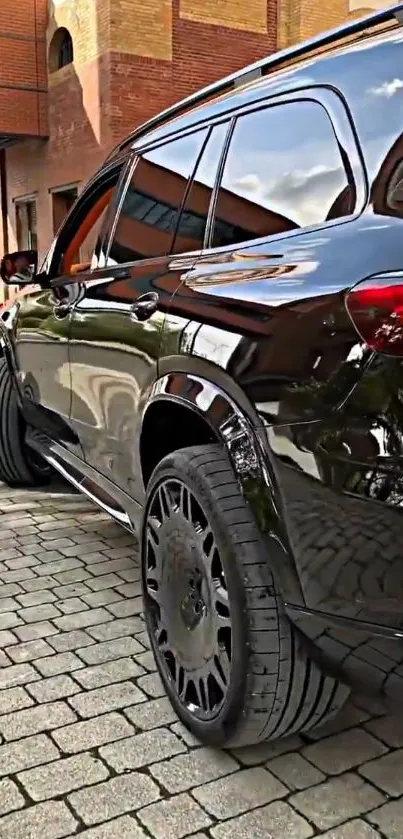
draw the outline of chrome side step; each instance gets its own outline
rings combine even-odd
[[[95,504],[105,512],[118,523],[130,532],[134,532],[130,519],[127,513],[113,508],[97,497],[86,485],[86,479],[84,476],[81,481],[73,477],[60,463],[53,455],[41,451],[41,456],[71,484],[78,490],[84,494]]]

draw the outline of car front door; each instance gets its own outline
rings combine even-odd
[[[191,176],[210,137],[210,128],[201,129],[135,155],[120,202],[120,210],[111,227],[107,266],[88,273],[82,278],[86,294],[77,302],[71,318],[70,351],[72,398],[71,421],[83,448],[87,463],[141,504],[143,491],[138,456],[138,440],[142,408],[149,390],[157,376],[158,359],[163,322],[171,295],[180,284],[184,275],[197,259],[202,242],[189,231],[183,255],[174,255],[174,240],[181,208],[189,188]]]
[[[102,264],[103,254],[100,249],[97,257],[94,253],[94,244],[97,240],[100,226],[109,209],[111,199],[123,165],[121,160],[89,183],[63,225],[54,241],[39,277],[42,287],[17,301],[18,313],[13,319],[15,325],[14,344],[16,375],[26,413],[31,423],[50,438],[82,457],[82,450],[70,424],[71,390],[68,342],[72,309],[82,294],[81,274],[90,267],[92,257]]]

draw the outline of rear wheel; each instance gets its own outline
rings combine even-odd
[[[26,426],[18,406],[14,383],[8,369],[6,361],[3,357],[0,361],[0,481],[12,486],[31,486],[47,484],[51,475],[51,469],[37,454],[26,445],[25,440]]]
[[[349,693],[348,688],[322,672],[308,654],[302,641],[285,614],[253,516],[241,493],[227,456],[218,444],[183,449],[168,455],[157,466],[149,482],[142,543],[142,571],[146,622],[157,666],[170,699],[180,719],[201,741],[218,746],[241,746],[275,738],[314,727],[331,717],[341,708]]]

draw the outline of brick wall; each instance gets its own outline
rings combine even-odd
[[[11,66],[22,83],[34,78],[36,86],[49,92],[37,94],[37,129],[31,133],[44,133],[45,120],[48,140],[29,140],[7,150],[8,200],[10,245],[16,247],[15,200],[34,195],[37,203],[39,244],[41,254],[45,254],[53,235],[52,188],[75,183],[80,188],[100,164],[111,147],[137,124],[190,92],[271,52],[279,46],[294,42],[340,22],[349,15],[348,0],[201,0],[75,0],[0,0],[0,136],[11,118],[15,129],[26,131],[33,122],[27,102],[21,98],[17,107],[12,96],[1,89]],[[48,75],[47,60],[53,37],[59,27],[66,27],[74,41],[74,63]]]
[[[47,15],[47,0],[26,0],[19,2],[12,0],[1,0],[0,5],[0,134],[19,132],[42,136],[47,134],[47,116],[46,93],[47,80],[46,61],[45,30]]]
[[[55,32],[63,25],[72,34],[74,48],[74,64],[48,75],[43,60],[41,66],[41,85],[48,80],[48,141],[29,141],[7,150],[7,164],[10,244],[16,245],[14,200],[33,195],[37,200],[39,247],[43,255],[52,239],[52,196],[49,190],[67,184],[77,184],[80,189],[111,148],[137,124],[195,89],[276,49],[277,29],[277,0],[234,0],[228,5],[227,0],[131,0],[114,0],[113,7],[108,0],[54,0],[48,4],[45,29],[43,17],[40,31],[45,38],[47,55]],[[26,24],[21,18],[15,22],[16,31],[25,36],[34,31],[32,20]],[[0,33],[5,30],[6,22],[0,13]],[[43,16],[45,0],[37,0]],[[0,112],[0,135],[5,117]],[[0,74],[5,71],[0,53]],[[27,74],[33,70],[23,61]],[[18,114],[22,125],[24,115]]]

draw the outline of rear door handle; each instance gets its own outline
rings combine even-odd
[[[150,292],[143,295],[131,306],[130,313],[132,319],[136,321],[147,321],[158,309],[159,295],[155,292]]]

